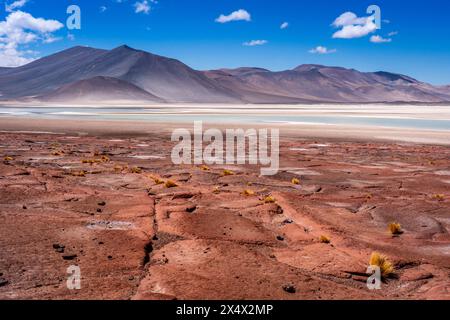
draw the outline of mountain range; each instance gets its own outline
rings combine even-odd
[[[399,102],[422,103],[450,102],[450,86],[434,86],[404,75],[386,72],[360,72],[356,70],[318,65],[302,65],[291,70],[275,72],[260,68],[250,68],[224,69],[204,71],[195,70],[180,61],[124,46],[109,50],[105,50],[78,46],[34,61],[26,65],[14,68],[0,68],[0,100],[73,102],[130,101],[185,103],[390,103]]]

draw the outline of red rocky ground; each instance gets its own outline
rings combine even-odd
[[[449,147],[373,142],[318,141],[284,138],[281,144],[282,170],[274,177],[259,177],[259,168],[251,166],[213,166],[208,170],[193,166],[174,166],[170,160],[172,144],[166,135],[120,137],[2,133],[0,139],[0,299],[418,299],[450,299],[450,151]],[[373,250],[388,256],[395,266],[395,276],[386,280],[380,291],[368,291],[365,272]],[[81,266],[82,289],[71,291],[66,288],[66,268],[71,265]],[[386,230],[392,220],[402,224],[404,234],[394,237]],[[168,188],[157,180],[177,182],[178,187]],[[321,234],[331,238],[331,244],[319,242]],[[276,203],[266,203],[262,200],[270,194]],[[223,176],[224,169],[234,170],[235,175]],[[294,185],[291,178],[299,178],[300,184]],[[95,158],[96,164],[81,163]]]

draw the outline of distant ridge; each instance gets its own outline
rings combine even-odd
[[[245,67],[234,69],[224,69],[204,71],[197,71],[177,60],[153,54],[124,45],[111,50],[106,50],[77,46],[43,58],[18,68],[0,68],[0,100],[84,101],[119,100],[135,100],[152,102],[221,103],[387,103],[391,102],[416,103],[438,103],[450,101],[450,86],[435,86],[421,82],[408,76],[381,71],[371,73],[338,67],[333,67],[311,64],[301,65],[291,70],[276,72],[260,68]]]

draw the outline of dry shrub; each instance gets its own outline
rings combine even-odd
[[[243,191],[243,195],[248,196],[254,196],[255,194],[256,193],[252,190],[246,189]]]
[[[323,235],[322,234],[319,238],[319,241],[322,243],[328,244],[332,242],[331,241],[330,237]]]
[[[222,174],[224,176],[231,176],[236,174],[232,171],[227,169],[225,169]]]
[[[165,183],[165,187],[168,188],[173,188],[178,187],[178,184],[175,182],[171,180],[169,180]]]
[[[269,195],[270,196],[267,196],[262,200],[266,203],[275,203],[276,201],[276,200],[273,196]]]
[[[399,235],[403,233],[401,226],[402,225],[396,222],[393,222],[389,224],[388,227],[389,230],[392,235]]]
[[[71,175],[75,177],[84,177],[86,176],[86,172],[84,171],[75,171],[77,172],[72,172]]]
[[[298,178],[294,178],[291,180],[292,184],[297,185],[301,184],[300,183],[300,180]]]
[[[445,197],[443,194],[435,194],[433,197],[433,199],[440,201],[444,201]]]
[[[131,173],[136,174],[140,174],[142,173],[142,169],[138,167],[132,167],[130,170]]]
[[[376,266],[380,268],[381,274],[385,279],[394,273],[394,267],[392,263],[390,262],[386,256],[381,254],[377,252],[373,252],[372,254],[369,262],[370,266]]]
[[[199,168],[203,171],[210,171],[210,168],[208,166],[204,165],[203,165]]]

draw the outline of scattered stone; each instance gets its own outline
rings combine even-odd
[[[102,213],[102,209],[98,208],[97,211],[97,213]]]
[[[99,202],[98,205],[101,206],[106,206],[106,202],[102,201],[103,202]]]
[[[197,208],[197,206],[195,205],[191,206],[187,208],[186,207],[186,212],[191,213],[195,212]]]
[[[283,289],[285,292],[293,294],[296,293],[296,288],[292,285],[287,285],[283,286]]]
[[[64,253],[65,249],[65,246],[63,245],[57,244],[53,244],[53,250],[54,248],[56,252],[59,253]]]
[[[9,284],[8,280],[4,279],[5,278],[0,278],[0,287],[1,287],[5,286]]]
[[[286,239],[282,236],[277,236],[277,240],[282,241],[284,241]]]
[[[61,257],[65,260],[68,261],[69,261],[73,260],[77,258],[77,255],[75,254],[66,254]]]
[[[175,194],[172,198],[172,200],[181,199],[190,199],[194,197],[194,194],[190,193],[178,193],[180,194]]]
[[[24,204],[22,208],[24,209],[22,210],[27,210],[27,206],[25,205]]]

